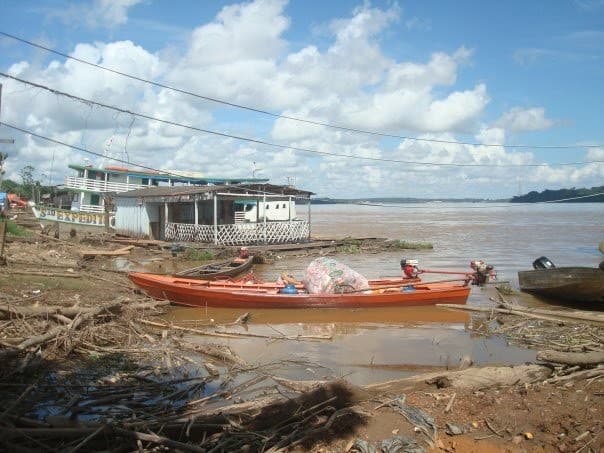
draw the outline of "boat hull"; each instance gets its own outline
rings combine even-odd
[[[570,302],[593,303],[604,303],[604,270],[598,268],[578,267],[558,267],[554,268],[530,270],[518,272],[520,290],[554,299]]]
[[[129,278],[146,293],[152,297],[171,301],[173,304],[194,307],[265,308],[357,308],[432,305],[439,303],[465,304],[470,292],[470,287],[457,283],[442,283],[438,284],[418,283],[395,288],[377,288],[365,292],[338,294],[310,294],[306,293],[290,294],[279,294],[280,287],[274,284],[240,285],[141,273],[130,273]]]

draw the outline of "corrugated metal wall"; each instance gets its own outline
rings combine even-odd
[[[115,198],[116,209],[115,222],[115,229],[117,233],[140,237],[141,236],[151,236],[150,223],[150,219],[147,210],[147,205],[143,204],[137,198]]]

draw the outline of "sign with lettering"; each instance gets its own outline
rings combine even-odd
[[[55,221],[80,225],[97,226],[105,226],[104,218],[106,216],[102,213],[82,212],[59,209],[52,207],[35,207],[33,210],[35,215],[39,220],[50,221]]]

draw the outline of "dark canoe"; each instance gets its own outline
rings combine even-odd
[[[179,277],[184,277],[192,279],[196,279],[213,280],[227,278],[236,276],[250,269],[253,264],[253,256],[250,256],[245,259],[236,258],[219,262],[212,263],[189,269],[173,274]]]
[[[598,268],[578,267],[557,267],[555,268],[530,270],[518,272],[519,284],[521,290],[554,299],[570,302],[593,303],[604,303],[604,270]]]

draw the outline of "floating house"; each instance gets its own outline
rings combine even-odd
[[[109,195],[145,188],[181,186],[203,186],[213,184],[223,184],[258,183],[267,182],[267,179],[251,178],[208,178],[196,172],[169,171],[146,171],[117,166],[107,166],[103,168],[98,168],[88,165],[68,165],[71,169],[76,171],[75,175],[67,177],[62,188],[63,196],[59,198],[51,205],[41,205],[33,208],[35,216],[45,223],[58,223],[99,231],[112,228],[115,223],[114,207],[108,203]]]
[[[152,187],[114,194],[113,200],[116,210],[114,227],[116,232],[130,236],[145,237],[169,241],[202,242],[223,245],[275,244],[307,241],[310,237],[311,216],[310,205],[311,192],[284,186],[254,183],[247,184],[165,187]],[[299,218],[296,211],[296,202],[306,205],[307,211],[305,218]]]

